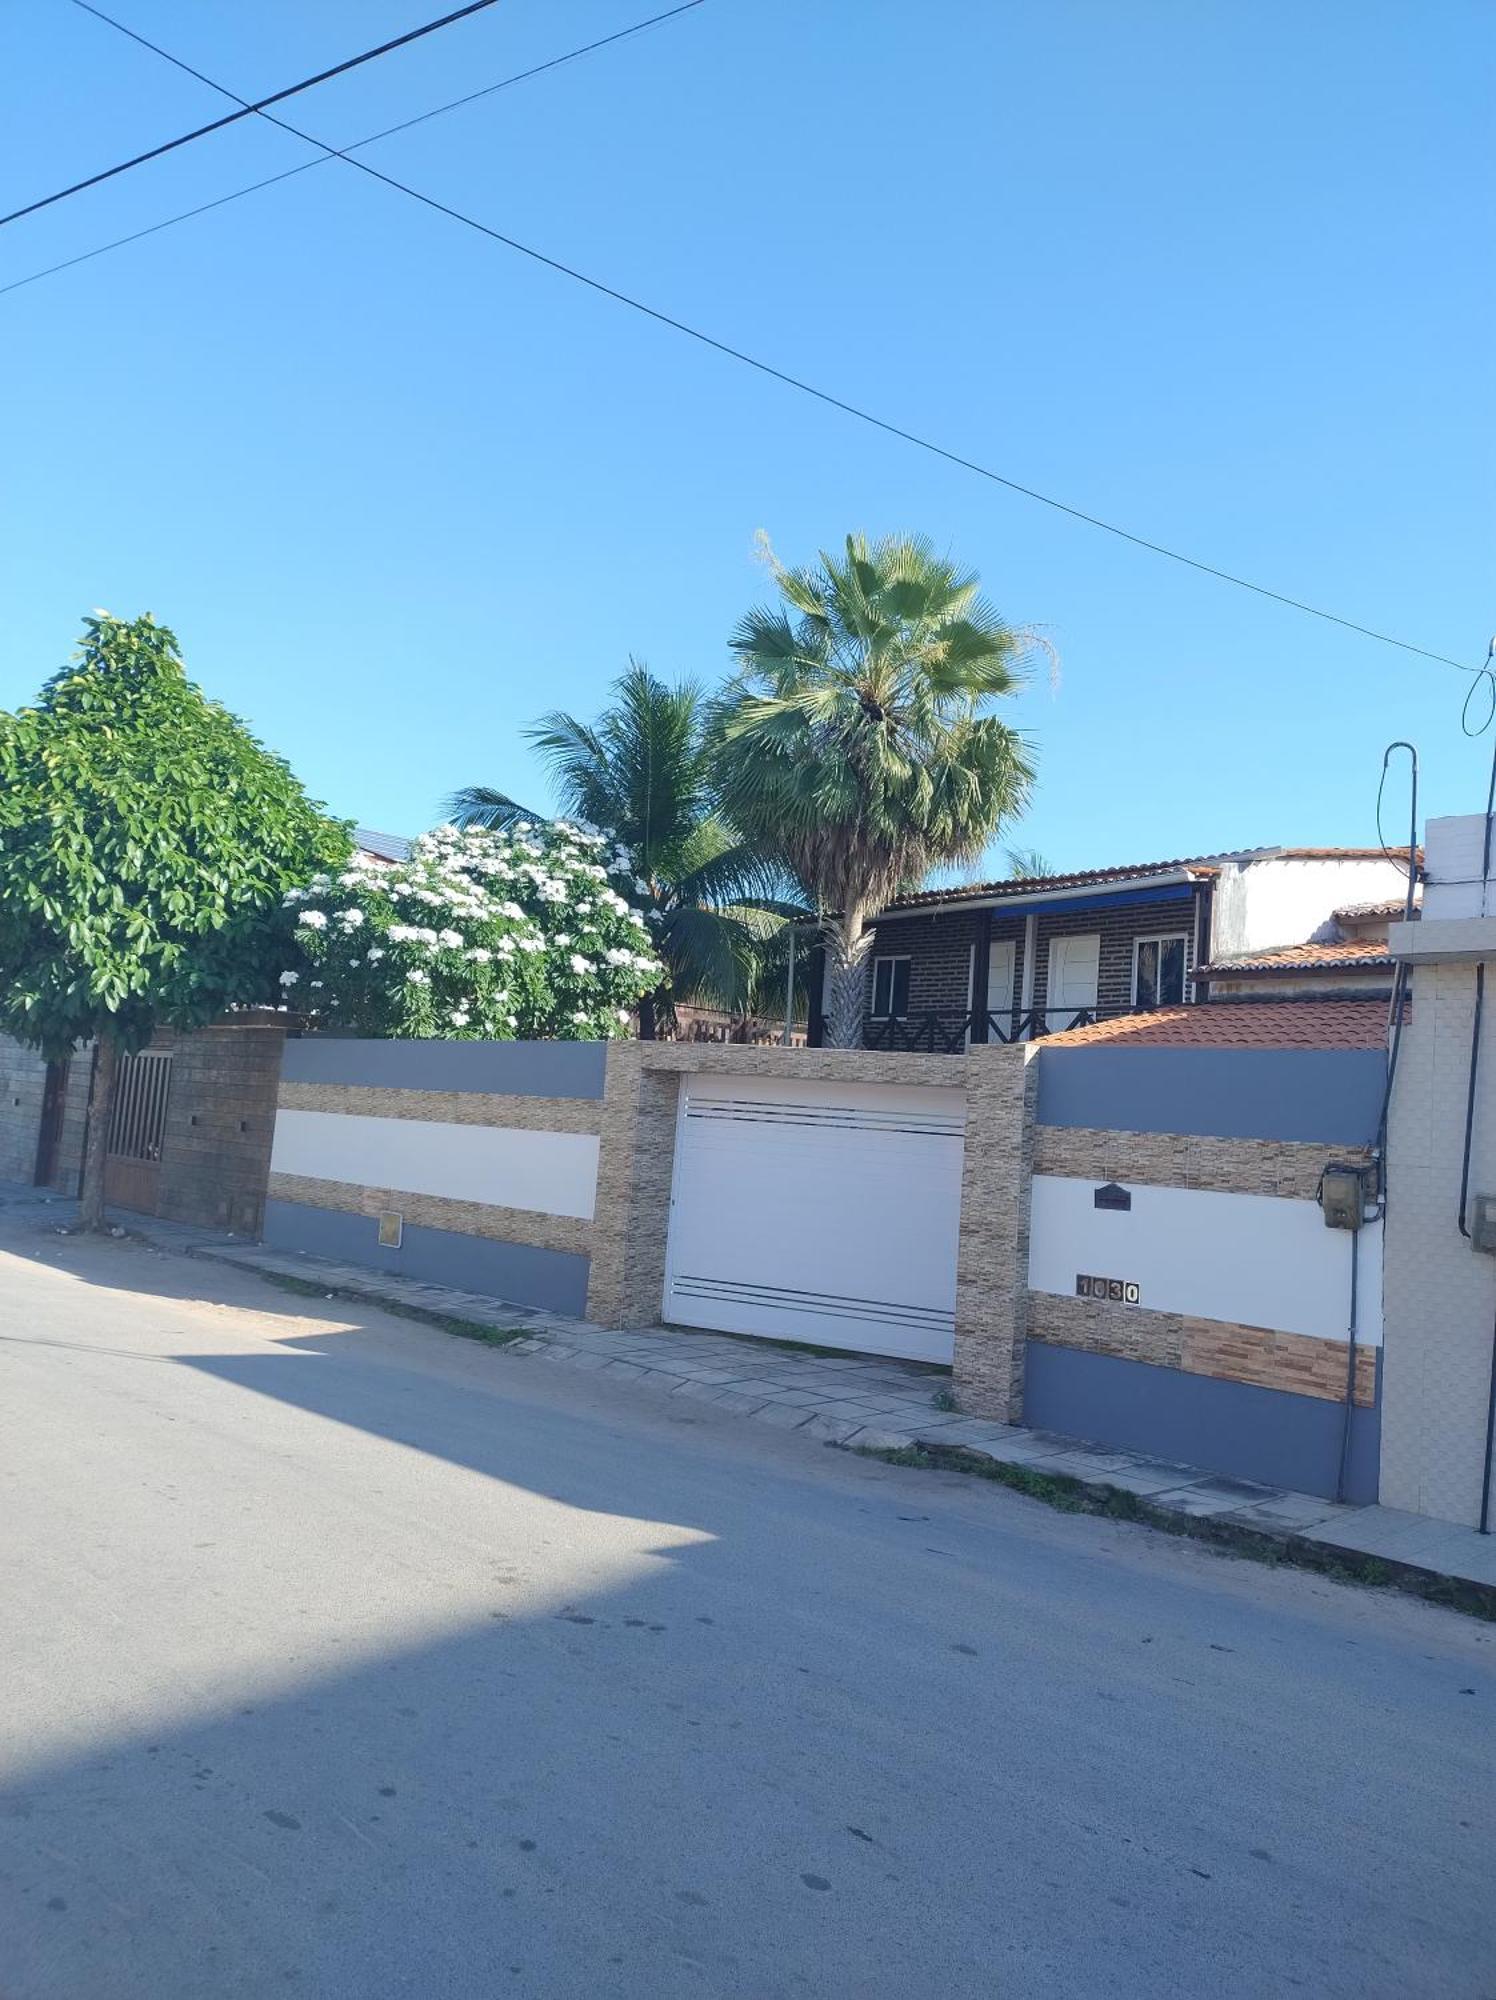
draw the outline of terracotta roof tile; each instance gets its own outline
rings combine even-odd
[[[886,907],[891,911],[990,897],[997,898],[1139,879],[1186,870],[1205,876],[1217,872],[1222,863],[1280,859],[1302,860],[1323,859],[1383,859],[1384,849],[1371,847],[1296,847],[1266,846],[1227,850],[1208,855],[1072,872],[1043,877],[1015,878],[915,892],[896,899]]]
[[[919,891],[897,899],[887,907],[891,910],[901,910],[932,903],[1030,894],[1173,874],[1186,870],[1202,874],[1215,873],[1221,861],[1238,856],[1219,856],[1179,859],[1072,872],[1041,877],[1013,878],[990,882],[958,885],[943,889]]]
[[[1406,912],[1406,897],[1394,899],[1339,906],[1332,913],[1333,918],[1357,922],[1374,919],[1401,920]],[[1419,911],[1419,892],[1415,889],[1414,912],[1415,918]]]
[[[1044,1049],[1102,1045],[1249,1048],[1378,1049],[1385,1047],[1387,1022],[1386,1003],[1374,1000],[1214,1002],[1135,1013],[1049,1036],[1041,1043]]]
[[[1367,970],[1384,966],[1390,970],[1394,966],[1384,939],[1342,939],[1341,940],[1281,947],[1234,959],[1222,959],[1200,968],[1200,976],[1215,978],[1305,970]]]

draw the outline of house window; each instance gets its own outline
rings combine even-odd
[[[873,961],[873,995],[871,1013],[877,1019],[903,1019],[907,1017],[911,958],[907,956],[878,956]]]
[[[1133,1005],[1139,1008],[1151,1008],[1182,1003],[1184,999],[1186,940],[1182,934],[1158,937],[1138,937],[1134,942]]]

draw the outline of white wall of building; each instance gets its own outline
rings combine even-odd
[[[1483,813],[1437,818],[1427,822],[1425,845],[1426,881],[1422,913],[1430,920],[1455,920],[1496,915],[1496,885],[1482,881],[1486,827]]]
[[[1078,1274],[1138,1283],[1140,1307],[1343,1341],[1349,1320],[1351,1232],[1327,1229],[1317,1202],[1278,1197],[1133,1184],[1130,1211],[1096,1209],[1094,1180],[1036,1174],[1032,1183],[1029,1283],[1035,1289],[1073,1296]],[[1369,1223],[1360,1231],[1358,1345],[1381,1344],[1381,1224]]]
[[[1217,959],[1311,940],[1328,928],[1333,910],[1339,906],[1403,897],[1407,874],[1397,863],[1381,859],[1268,859],[1223,865],[1214,887],[1211,956]]]

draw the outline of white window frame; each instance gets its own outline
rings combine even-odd
[[[1149,943],[1161,947],[1166,943],[1177,942],[1181,945],[1182,967],[1180,1000],[1176,1002],[1157,1000],[1152,1005],[1161,1006],[1184,1004],[1187,994],[1190,977],[1189,942],[1187,931],[1157,934],[1141,934],[1134,936],[1132,943],[1132,1005],[1135,1010],[1141,1005],[1138,996],[1139,978],[1139,955],[1142,944]]]
[[[874,957],[872,967],[869,1018],[876,1020],[907,1020],[907,999],[910,979],[906,977],[906,1012],[899,1014],[892,1011],[895,995],[896,975],[891,972],[889,976],[889,1012],[877,1012],[877,988],[879,967],[883,965],[895,966],[902,963],[909,967],[912,979],[912,954],[880,954]]]

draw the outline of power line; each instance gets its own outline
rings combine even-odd
[[[496,0],[469,0],[465,6],[250,104],[226,90],[223,94],[232,97],[240,109],[99,172],[0,217],[0,227],[37,212],[215,132],[361,66],[496,4]]]
[[[418,189],[295,128],[285,129],[374,179],[500,245],[718,353],[854,419],[1014,493],[1132,545],[1222,582],[1390,647],[1475,675],[1486,671],[1261,584],[1184,553],[1025,484],[779,368],[523,242]],[[151,50],[179,68],[190,68],[149,42]],[[213,82],[211,87],[243,104],[234,93]],[[99,17],[119,29],[120,24],[99,13]],[[138,42],[145,39],[120,28]]]
[[[368,135],[342,149],[323,148],[318,156],[216,198],[0,286],[0,296],[23,288],[300,175],[399,134],[636,35],[705,4],[705,0],[683,0],[681,4],[629,26]],[[177,60],[90,5],[85,9],[171,62]]]

